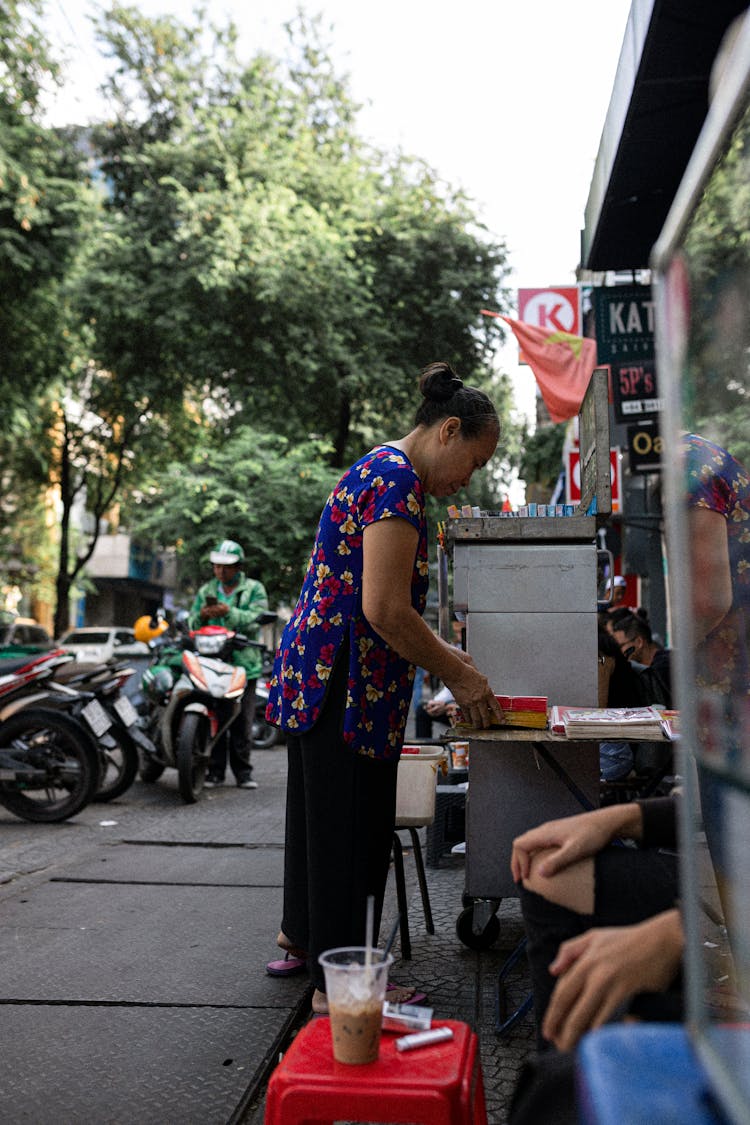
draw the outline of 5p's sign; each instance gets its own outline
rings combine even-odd
[[[655,359],[649,358],[616,362],[611,365],[612,395],[616,421],[622,423],[638,421],[645,418],[652,418],[658,415],[662,408],[662,401],[658,394]]]

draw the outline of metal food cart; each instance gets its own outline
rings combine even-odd
[[[547,696],[550,705],[598,706],[597,580],[603,553],[612,574],[612,556],[598,548],[596,531],[611,511],[608,386],[607,369],[595,369],[579,415],[579,432],[582,500],[575,514],[535,516],[483,516],[449,520],[439,558],[440,631],[446,638],[451,607],[466,617],[466,648],[498,694]],[[496,730],[469,734],[469,790],[466,809],[466,878],[463,910],[456,925],[460,939],[473,948],[482,948],[494,942],[499,924],[495,916],[501,898],[517,894],[509,869],[512,839],[530,826],[599,804],[599,758],[598,741],[572,742],[543,730]],[[453,580],[452,600],[448,589],[451,564]]]

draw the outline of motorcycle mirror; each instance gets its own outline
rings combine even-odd
[[[174,616],[173,622],[175,626],[180,632],[187,633],[189,630],[188,618],[189,620],[189,614],[188,609],[182,608],[177,610]]]
[[[278,615],[272,611],[263,611],[256,620],[256,624],[262,626],[272,624],[277,621]]]

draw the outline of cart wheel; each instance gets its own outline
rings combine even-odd
[[[456,932],[459,939],[464,945],[473,950],[480,951],[487,949],[497,940],[500,930],[500,923],[496,915],[491,915],[484,929],[478,933],[474,932],[473,924],[474,918],[474,906],[469,906],[459,914],[456,924]]]

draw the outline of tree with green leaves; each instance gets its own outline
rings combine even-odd
[[[260,55],[245,63],[237,58],[235,28],[211,28],[201,12],[191,22],[145,18],[134,8],[116,4],[100,16],[99,36],[114,65],[108,92],[114,117],[92,132],[45,130],[36,120],[40,75],[53,72],[42,39],[23,37],[19,4],[2,8],[8,44],[24,42],[33,63],[4,46],[0,117],[0,240],[7,251],[0,280],[11,297],[0,316],[0,332],[10,363],[0,374],[36,437],[37,467],[46,466],[61,498],[57,622],[64,625],[69,591],[92,554],[103,518],[134,496],[157,526],[157,506],[169,498],[145,489],[167,463],[182,464],[194,447],[211,460],[246,429],[306,449],[312,459],[301,479],[305,488],[340,468],[387,431],[402,432],[411,424],[416,374],[432,359],[448,359],[466,380],[486,388],[496,401],[510,449],[515,441],[508,384],[492,370],[499,331],[478,315],[479,307],[507,308],[505,248],[488,240],[468,201],[417,160],[372,151],[359,139],[347,81],[336,74],[317,22],[301,16],[290,27],[289,59],[282,63]],[[294,565],[275,548],[297,550],[285,537],[274,548],[274,567]],[[77,505],[88,513],[82,527],[72,524]],[[306,525],[299,535],[308,545],[311,529]]]
[[[39,28],[40,5],[34,0],[0,5],[0,291],[0,390],[3,396],[4,422],[0,443],[0,479],[3,491],[0,551],[20,559],[32,594],[50,595],[54,571],[48,543],[44,491],[48,484],[52,445],[49,423],[55,383],[70,358],[60,291],[84,234],[88,203],[84,170],[85,155],[73,130],[46,128],[42,122],[43,95],[54,86],[58,73],[49,45]]]
[[[285,68],[260,55],[243,66],[234,54],[235,32],[185,26],[170,18],[150,22],[132,9],[114,6],[100,21],[99,34],[118,62],[108,92],[118,116],[96,137],[109,184],[111,237],[101,242],[89,291],[102,363],[109,368],[136,353],[140,364],[179,371],[186,385],[221,392],[237,405],[231,425],[263,423],[291,436],[313,434],[331,442],[331,462],[340,467],[376,432],[383,416],[405,422],[411,408],[414,373],[438,357],[452,362],[466,379],[500,393],[499,409],[505,413],[504,389],[493,387],[493,356],[500,334],[478,315],[481,306],[507,307],[505,249],[485,239],[468,202],[417,161],[370,151],[354,131],[356,112],[344,81],[335,75],[316,23],[300,18],[291,29],[291,63]]]
[[[187,460],[175,463],[153,478],[147,487],[132,494],[128,516],[133,531],[142,541],[177,550],[184,593],[191,594],[205,578],[209,554],[217,542],[227,537],[241,542],[247,554],[247,570],[264,583],[272,602],[295,599],[307,563],[319,514],[339,474],[326,465],[327,445],[315,440],[293,443],[282,436],[242,426],[222,442],[208,441]]]

